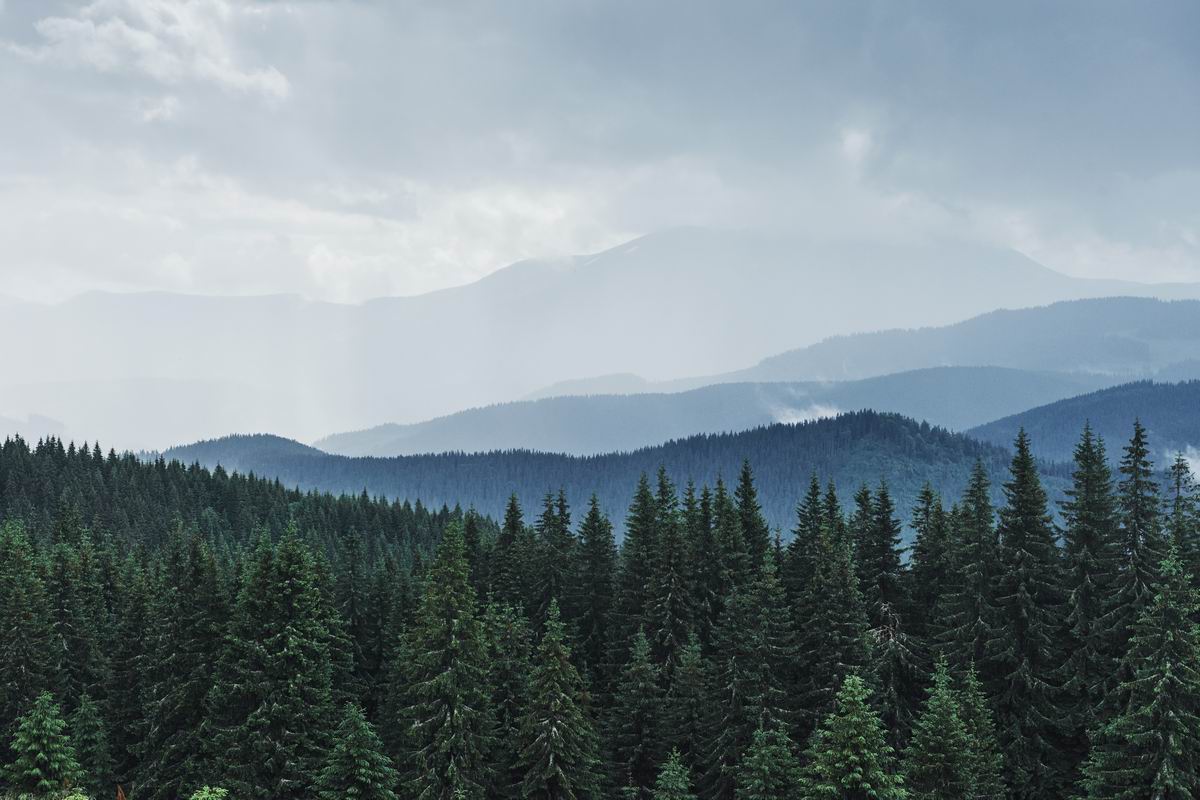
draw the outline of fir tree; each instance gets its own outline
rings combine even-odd
[[[738,517],[751,565],[756,567],[766,555],[770,547],[770,535],[769,528],[762,514],[749,460],[745,460],[740,471],[738,485],[735,491],[735,497]]]
[[[995,638],[995,629],[999,621],[995,600],[995,582],[1000,570],[998,545],[988,476],[982,464],[977,461],[973,466],[967,490],[953,523],[957,527],[956,546],[952,556],[953,572],[956,578],[945,598],[944,610],[945,622],[938,644],[948,654],[952,666],[959,670],[985,662],[987,642]]]
[[[1005,789],[1002,777],[1003,758],[998,745],[992,710],[973,665],[967,670],[958,693],[960,705],[960,714],[969,738],[970,771],[974,782],[973,792],[967,796],[973,800],[998,800],[1004,796]]]
[[[767,728],[761,727],[755,732],[753,740],[737,768],[735,799],[740,800],[799,800],[804,777],[795,746],[782,725],[777,724]]]
[[[698,636],[693,632],[680,654],[679,661],[666,699],[664,718],[667,744],[688,769],[694,773],[703,767],[702,756],[704,744],[707,740],[707,723],[711,715],[710,703],[709,666],[703,654]]]
[[[497,731],[515,731],[519,729],[529,701],[532,637],[527,620],[513,606],[499,606],[493,603],[485,609],[483,617],[487,640],[489,669],[488,676],[492,692],[491,700]],[[503,798],[519,796],[524,770],[520,762],[522,745],[515,736],[499,736],[490,757],[494,773],[489,796]]]
[[[659,511],[658,532],[652,567],[651,583],[648,588],[645,617],[654,661],[660,668],[665,685],[669,686],[680,653],[694,624],[694,609],[692,605],[690,562],[674,491],[664,471],[660,471],[658,499]]]
[[[121,590],[117,598],[113,650],[115,654],[109,691],[110,740],[116,783],[123,786],[132,786],[141,766],[140,744],[148,734],[148,717],[144,703],[145,684],[144,677],[152,672],[153,649],[150,616],[153,603],[150,593],[149,579],[144,568],[137,558],[130,556],[123,561],[119,581]]]
[[[1113,651],[1111,637],[1104,620],[1107,598],[1111,591],[1116,552],[1116,518],[1112,490],[1112,480],[1102,440],[1095,437],[1089,425],[1085,425],[1075,452],[1073,483],[1063,507],[1065,526],[1063,533],[1067,598],[1064,644],[1066,659],[1055,678],[1063,690],[1058,706],[1070,716],[1063,720],[1066,755],[1072,765],[1078,765],[1088,753],[1088,733],[1097,725],[1097,713],[1105,695],[1106,687],[1120,654]]]
[[[725,588],[721,548],[717,540],[713,516],[713,500],[711,491],[705,485],[697,500],[693,486],[689,484],[684,503],[684,522],[690,562],[688,571],[692,578],[691,590],[693,609],[696,620],[696,631],[703,646],[710,645],[723,603]]]
[[[1162,579],[1152,603],[1143,612],[1135,628],[1127,660],[1133,677],[1122,687],[1130,700],[1124,711],[1107,726],[1094,747],[1085,769],[1084,785],[1088,797],[1097,800],[1124,798],[1153,798],[1157,800],[1182,800],[1200,795],[1200,632],[1194,621],[1197,610],[1196,592],[1189,584],[1177,554],[1172,550],[1161,566]]]
[[[1001,620],[994,639],[988,643],[989,673],[992,677],[1010,798],[1044,798],[1061,792],[1061,760],[1055,744],[1059,720],[1053,676],[1061,661],[1058,637],[1061,624],[1061,570],[1044,489],[1041,484],[1026,434],[1022,430],[1017,437],[1009,482],[1004,487],[1007,504],[1001,509],[999,526],[1001,571],[995,591]]]
[[[580,612],[578,623],[579,646],[577,656],[584,664],[593,687],[603,689],[603,678],[609,674],[608,658],[612,635],[613,585],[616,572],[616,547],[611,523],[601,512],[597,498],[593,495],[579,533],[578,575],[575,581],[577,593],[574,605]]]
[[[5,772],[8,785],[19,792],[45,796],[73,786],[78,781],[80,769],[59,707],[48,692],[43,692],[37,698],[30,709],[18,719],[15,734],[11,744],[12,759]]]
[[[81,775],[80,785],[97,798],[109,795],[116,783],[108,732],[98,704],[85,692],[70,720],[70,732]]]
[[[397,774],[389,759],[382,751],[382,743],[360,708],[352,704],[346,704],[314,788],[317,800],[396,800],[394,789],[397,782]]]
[[[36,553],[20,523],[7,522],[0,529],[0,621],[0,654],[0,716],[1,756],[5,753],[13,734],[15,721],[41,693],[52,686],[53,660],[50,633],[50,606],[38,567]]]
[[[597,739],[586,711],[586,695],[581,677],[572,663],[570,651],[564,641],[564,632],[556,604],[552,601],[548,611],[543,637],[534,663],[529,703],[519,728],[520,762],[523,772],[522,797],[532,800],[586,800],[600,797],[600,764]]]
[[[972,759],[973,744],[966,726],[962,719],[958,699],[952,687],[949,673],[945,660],[938,660],[928,697],[915,724],[911,741],[904,755],[904,775],[910,796],[916,800],[961,800],[973,797],[976,784]]]
[[[865,682],[856,675],[849,675],[838,692],[834,711],[825,718],[815,733],[808,751],[803,796],[806,800],[903,800],[906,796],[902,780],[895,770],[893,752],[886,743],[882,724],[869,705],[869,691]]]
[[[673,751],[670,755],[660,771],[652,795],[652,800],[696,800],[696,796],[691,791],[688,768],[684,765],[679,753]]]
[[[508,501],[503,523],[496,541],[492,571],[491,589],[494,597],[497,601],[514,605],[524,609],[526,600],[526,589],[524,582],[525,569],[522,563],[521,542],[525,534],[522,510],[516,494],[511,494]]]
[[[1176,549],[1186,572],[1194,585],[1200,585],[1200,501],[1189,462],[1183,453],[1178,453],[1169,470],[1167,483],[1169,494],[1166,512],[1169,539]]]
[[[909,733],[918,711],[921,690],[928,668],[927,657],[920,643],[904,631],[900,617],[889,606],[882,609],[882,625],[872,630],[872,670],[878,698],[882,721],[888,734],[888,743],[897,752],[901,752],[907,742]]]
[[[913,510],[911,522],[915,535],[909,572],[911,587],[911,611],[906,615],[911,622],[906,632],[924,640],[933,639],[941,628],[939,616],[945,605],[944,594],[952,582],[953,569],[953,551],[949,521],[940,498],[927,482],[919,493],[917,505]]]
[[[639,632],[635,637],[628,661],[618,680],[610,710],[608,727],[612,750],[613,781],[616,786],[631,786],[639,797],[649,797],[657,772],[657,764],[662,752],[662,732],[661,725],[663,710],[658,671],[651,658],[649,641],[643,632]]]
[[[487,675],[487,648],[483,628],[477,617],[474,592],[470,586],[461,529],[453,525],[447,529],[426,579],[425,591],[406,645],[407,663],[402,691],[407,703],[405,717],[408,727],[404,762],[407,768],[409,795],[420,800],[480,800],[493,777],[486,759],[493,742],[493,719]]]
[[[548,493],[544,498],[543,511],[535,526],[538,537],[538,554],[534,588],[535,602],[535,620],[544,620],[551,603],[557,602],[561,614],[566,604],[569,619],[570,604],[567,600],[570,586],[572,581],[576,541],[570,529],[570,515],[564,492],[560,490],[557,496]]]
[[[642,473],[626,521],[625,537],[621,548],[615,602],[616,635],[613,641],[615,663],[622,663],[639,631],[646,626],[646,607],[657,545],[659,506],[646,475]]]
[[[901,528],[887,486],[881,483],[872,502],[870,526],[855,555],[862,593],[871,627],[878,628],[883,624],[885,609],[903,609],[907,606],[906,581],[902,566]]]
[[[797,507],[797,522],[785,556],[782,575],[785,588],[793,601],[797,602],[804,596],[815,569],[815,563],[818,556],[818,539],[824,526],[824,512],[819,481],[813,473],[804,498]]]

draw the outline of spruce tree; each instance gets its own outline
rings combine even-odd
[[[998,745],[992,709],[973,665],[966,671],[959,688],[960,715],[969,737],[970,770],[974,781],[974,791],[967,796],[973,800],[998,800],[1006,795],[1002,776],[1003,758]]]
[[[73,746],[80,769],[80,785],[95,797],[104,797],[113,792],[116,781],[108,731],[99,706],[86,692],[81,698],[78,706],[70,719],[70,733]]]
[[[745,587],[756,573],[751,567],[751,561],[743,535],[736,508],[722,481],[718,477],[713,498],[713,515],[720,567],[720,585],[715,595],[717,602],[714,608],[715,620],[720,621],[724,612],[724,603],[737,591]]]
[[[856,675],[848,675],[837,694],[835,709],[825,718],[814,734],[808,751],[803,793],[805,800],[901,800],[906,797],[901,777],[896,773],[893,752],[886,742],[882,725],[869,703],[870,693],[866,683]]]
[[[882,625],[871,631],[872,649],[872,670],[882,721],[888,733],[888,742],[896,752],[901,752],[908,740],[909,732],[918,713],[921,692],[928,669],[928,658],[921,643],[904,631],[900,616],[889,607],[883,607]]]
[[[646,608],[653,567],[658,544],[659,505],[650,485],[648,477],[643,473],[640,477],[626,521],[625,537],[622,544],[617,575],[617,589],[615,599],[615,635],[613,639],[613,663],[622,664],[639,631],[647,625]]]
[[[145,704],[146,677],[152,670],[151,660],[154,656],[150,616],[153,604],[148,575],[136,556],[130,555],[122,563],[119,582],[122,590],[117,595],[113,650],[115,654],[109,691],[110,739],[116,782],[123,787],[131,787],[141,767],[140,744],[148,734],[148,716]]]
[[[1167,484],[1169,492],[1166,511],[1169,539],[1178,552],[1185,570],[1194,585],[1200,586],[1200,499],[1188,460],[1182,452],[1177,454],[1169,470]]]
[[[491,588],[494,598],[499,602],[514,605],[525,610],[526,594],[524,584],[525,569],[522,563],[521,543],[525,534],[522,510],[516,494],[511,494],[506,507],[503,523],[494,548],[494,561],[491,572]]]
[[[557,496],[548,493],[544,498],[543,511],[534,528],[538,534],[536,569],[534,576],[534,621],[544,620],[551,603],[556,602],[562,615],[565,606],[567,619],[571,618],[568,594],[574,577],[575,551],[576,541],[570,529],[570,515],[564,492],[561,488]]]
[[[520,763],[524,776],[521,788],[522,797],[534,800],[599,800],[601,780],[597,738],[587,713],[585,685],[573,664],[556,604],[552,601],[549,608],[542,639],[533,667],[529,702],[519,728]]]
[[[649,642],[644,633],[639,631],[635,637],[628,661],[616,684],[607,726],[612,754],[612,778],[615,785],[632,787],[638,797],[649,797],[657,772],[658,762],[662,755],[662,725],[663,709],[658,670],[652,660]]]
[[[942,627],[940,613],[944,611],[946,590],[953,582],[953,547],[949,520],[939,497],[930,484],[926,483],[919,494],[917,504],[912,513],[912,524],[915,534],[909,573],[911,589],[908,593],[912,602],[906,617],[907,633],[924,641],[932,639]]]
[[[1061,661],[1059,635],[1062,623],[1061,569],[1045,495],[1025,431],[1017,436],[1009,481],[1005,485],[1006,506],[1001,509],[999,526],[1001,571],[996,585],[996,599],[999,609],[999,626],[988,646],[988,667],[994,689],[992,695],[997,711],[1010,798],[1042,798],[1057,795],[1062,789],[1062,760],[1056,746],[1059,720],[1053,676]]]
[[[960,671],[985,661],[987,644],[994,638],[999,619],[995,599],[995,582],[1000,570],[998,542],[988,476],[981,462],[977,461],[973,466],[967,489],[953,523],[956,527],[955,546],[952,556],[953,572],[956,578],[945,597],[944,610],[945,623],[937,644],[949,657],[952,666]]]
[[[382,742],[360,708],[353,704],[347,704],[344,708],[341,720],[335,732],[314,787],[317,800],[396,800],[394,789],[397,782],[397,774],[390,760],[383,752]]]
[[[703,653],[698,636],[693,632],[680,654],[679,661],[665,702],[664,723],[666,742],[692,774],[698,774],[703,766],[703,748],[707,740],[708,722],[711,716],[709,674],[709,665]]]
[[[884,623],[884,617],[890,610],[897,611],[907,606],[906,579],[902,565],[902,530],[886,484],[881,483],[872,501],[870,526],[855,555],[862,593],[871,627],[878,628]]]
[[[579,533],[578,575],[574,583],[577,592],[574,604],[580,614],[577,625],[579,641],[577,656],[584,664],[592,686],[598,690],[604,689],[604,680],[610,673],[611,666],[608,662],[612,635],[613,597],[617,550],[611,524],[601,511],[597,497],[593,495]]]
[[[1087,755],[1089,733],[1097,725],[1097,714],[1104,699],[1108,681],[1121,654],[1113,651],[1112,639],[1104,618],[1107,599],[1112,590],[1116,553],[1116,518],[1111,476],[1103,441],[1093,435],[1090,425],[1086,424],[1074,454],[1073,482],[1062,507],[1065,524],[1063,535],[1067,600],[1063,641],[1066,659],[1054,679],[1063,689],[1058,705],[1068,716],[1063,721],[1065,754],[1073,771]]]
[[[1132,677],[1122,688],[1129,698],[1127,706],[1102,732],[1085,767],[1083,784],[1089,799],[1102,800],[1121,798],[1148,798],[1178,800],[1200,796],[1200,633],[1194,620],[1198,610],[1195,590],[1190,586],[1178,556],[1173,549],[1161,565],[1161,579],[1155,597],[1137,621],[1127,659]]]
[[[910,796],[915,800],[961,800],[972,797],[976,785],[970,735],[962,718],[958,698],[951,684],[951,679],[945,660],[938,660],[929,694],[914,727],[911,741],[904,754],[903,772]]]
[[[6,781],[10,787],[22,793],[47,796],[76,785],[80,777],[80,769],[58,705],[48,692],[43,692],[34,701],[31,708],[18,719],[11,747],[12,758],[5,771]]]
[[[696,800],[696,796],[691,791],[688,769],[683,762],[679,753],[673,751],[670,755],[660,771],[652,795],[652,800]]]
[[[0,528],[0,621],[0,654],[0,728],[0,757],[5,755],[13,734],[15,722],[40,693],[51,688],[54,662],[50,634],[50,606],[38,565],[36,552],[21,524],[9,521]]]
[[[770,533],[768,525],[762,514],[749,461],[745,460],[740,471],[738,485],[735,491],[735,497],[738,517],[751,565],[756,567],[766,555],[770,547]]]
[[[529,701],[529,684],[532,667],[532,636],[528,622],[521,613],[511,606],[500,606],[494,603],[485,608],[483,618],[488,650],[488,681],[492,691],[491,700],[497,731],[515,731],[519,729]],[[489,796],[498,798],[519,797],[524,770],[521,764],[521,744],[515,735],[498,736],[489,758],[493,768],[493,776]]]
[[[425,590],[405,646],[407,661],[403,686],[397,687],[407,702],[405,717],[407,728],[406,748],[402,755],[408,795],[419,800],[480,800],[493,777],[486,757],[493,747],[494,727],[489,695],[486,637],[477,615],[474,591],[470,586],[461,528],[454,524],[447,528],[425,580]]]
[[[712,493],[706,485],[696,499],[693,486],[689,484],[684,503],[684,521],[690,562],[688,571],[692,578],[691,596],[696,623],[696,631],[703,647],[710,644],[723,602],[725,589],[721,551],[714,526]]]
[[[803,783],[803,774],[795,746],[782,725],[776,724],[769,727],[761,727],[755,732],[753,740],[736,770],[736,800],[799,800]]]
[[[658,532],[647,596],[645,616],[653,659],[660,668],[665,685],[669,686],[681,651],[695,622],[695,610],[692,604],[692,579],[689,573],[690,561],[673,487],[667,479],[665,471],[660,471],[658,499],[659,511]]]
[[[819,481],[815,473],[811,476],[806,495],[797,508],[797,523],[787,549],[782,576],[784,586],[793,602],[799,602],[808,590],[818,556],[818,540],[824,524],[824,512]]]

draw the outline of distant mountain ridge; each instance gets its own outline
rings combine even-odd
[[[746,458],[753,466],[765,514],[772,525],[785,532],[793,528],[795,507],[813,474],[834,481],[846,500],[863,483],[876,484],[883,478],[891,487],[900,515],[905,518],[926,480],[952,501],[961,494],[974,461],[981,460],[992,474],[997,495],[1010,455],[1006,448],[981,442],[893,414],[856,412],[795,425],[778,424],[733,434],[700,435],[630,452],[584,457],[515,451],[469,454],[456,453],[385,458],[359,458],[314,454],[301,446],[290,453],[274,438],[235,437],[167,450],[163,457],[277,478],[288,486],[351,494],[362,492],[432,505],[459,504],[499,517],[510,494],[516,492],[527,508],[539,502],[544,493],[564,489],[573,508],[581,508],[593,492],[620,527],[640,473],[653,473],[662,465],[676,482],[714,483],[719,476],[732,481]],[[1070,472],[1065,466],[1045,465],[1047,483],[1052,494],[1060,493]]]
[[[1149,285],[1077,279],[1056,273],[1012,251],[946,240],[904,245],[822,242],[763,232],[681,229],[653,234],[594,255],[515,264],[473,284],[414,297],[380,299],[355,306],[309,302],[293,296],[207,297],[164,294],[92,294],[59,304],[15,303],[0,316],[0,335],[22,346],[6,350],[7,378],[0,387],[0,415],[17,418],[33,413],[60,419],[73,437],[104,440],[124,449],[156,448],[239,430],[273,430],[301,440],[386,422],[413,423],[472,407],[512,400],[573,376],[631,373],[657,380],[727,373],[787,347],[860,330],[942,325],[1000,307],[1024,307],[1065,299],[1119,294],[1167,297],[1200,297],[1198,285]],[[873,371],[823,368],[807,376],[742,375],[737,381],[865,377]],[[944,364],[901,360],[884,371]],[[89,386],[107,386],[102,403],[94,404]]]
[[[569,396],[488,406],[413,425],[387,425],[362,431],[332,435],[313,443],[323,451],[352,456],[390,456],[453,451],[472,452],[518,449],[585,455],[636,449],[696,434],[734,432],[779,422],[798,422],[861,409],[892,412],[957,431],[1047,402],[1109,385],[1110,379],[1101,376],[1027,371],[993,367],[939,367],[849,382],[833,383],[723,383],[677,393]]]
[[[1146,378],[1175,380],[1200,376],[1200,300],[1165,301],[1142,297],[1107,297],[1058,302],[1038,307],[996,310],[945,326],[889,330],[830,337],[812,345],[780,353],[742,370],[665,382],[645,381],[632,374],[619,376],[628,391],[677,391],[724,382],[829,381],[854,380],[939,366],[989,366],[1028,370],[1110,375],[1117,382]],[[592,380],[580,379],[543,388],[530,397],[551,396],[560,392],[587,394],[615,379],[611,375]]]
[[[1009,441],[1023,427],[1031,437],[1035,453],[1044,458],[1062,461],[1071,458],[1078,432],[1087,421],[1106,442],[1109,456],[1115,463],[1132,432],[1132,422],[1136,416],[1146,428],[1153,457],[1160,468],[1165,468],[1176,452],[1182,451],[1193,459],[1196,468],[1200,469],[1200,379],[1178,383],[1135,382],[1101,390],[1038,407],[971,429],[968,434],[983,441],[1002,443]]]

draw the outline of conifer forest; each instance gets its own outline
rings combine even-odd
[[[44,440],[35,447],[10,439],[0,451],[0,653],[0,703],[5,787],[15,796],[51,796],[170,798],[593,798],[743,800],[842,798],[1186,798],[1200,793],[1200,512],[1187,461],[1153,464],[1140,424],[1114,460],[1089,427],[1078,438],[1067,499],[1052,508],[1024,433],[1004,474],[992,475],[979,463],[960,498],[921,492],[907,540],[886,483],[841,494],[816,475],[799,487],[793,528],[782,536],[767,527],[749,462],[728,483],[675,485],[664,473],[642,476],[628,509],[570,508],[561,494],[510,502],[497,522],[469,511],[286,490],[274,482]],[[1001,484],[1004,501],[994,508],[991,483]]]

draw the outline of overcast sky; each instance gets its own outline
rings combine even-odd
[[[519,258],[593,251],[644,233],[675,225],[776,225],[807,235],[890,239],[952,235],[1009,245],[1065,273],[1151,280],[1200,280],[1200,2],[1158,2],[796,2],[620,2],[235,2],[231,0],[0,0],[0,294],[51,299],[91,289],[242,293],[291,291],[331,301],[414,293],[470,281]]]

